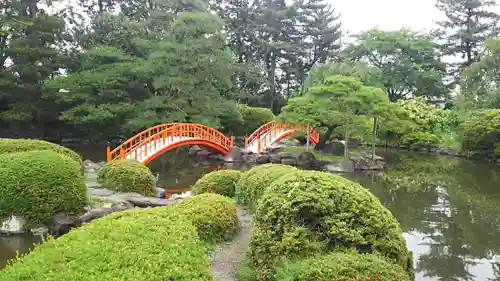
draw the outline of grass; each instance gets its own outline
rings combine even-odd
[[[94,196],[90,196],[90,204],[91,208],[96,208],[101,207],[106,204],[111,203],[113,203],[113,201],[108,200],[102,197]]]

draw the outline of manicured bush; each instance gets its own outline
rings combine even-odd
[[[411,149],[425,149],[429,150],[433,149],[438,148],[440,143],[440,139],[434,134],[426,132],[414,132],[404,136],[401,142],[401,144]]]
[[[82,167],[79,163],[68,157],[51,150],[33,151],[0,154],[0,218],[4,219],[14,215],[22,217],[26,220],[26,228],[42,225],[49,222],[55,213],[62,212],[69,214],[74,214],[82,211],[87,202],[87,191],[81,171]]]
[[[263,192],[274,180],[286,174],[296,171],[298,170],[291,166],[279,164],[265,164],[254,167],[242,175],[236,187],[236,196],[238,201],[244,204],[246,204],[254,208],[256,207],[257,203]]]
[[[82,164],[82,160],[80,156],[72,150],[62,146],[47,141],[31,139],[14,139],[0,138],[0,154],[6,153],[21,152],[39,150],[50,150],[64,155]]]
[[[238,109],[242,115],[244,122],[245,131],[244,133],[248,135],[254,132],[258,128],[268,122],[272,121],[275,117],[271,110],[267,108],[253,107],[248,106],[239,104]]]
[[[217,194],[209,193],[204,193],[184,200],[168,208],[168,211],[172,211],[184,215],[190,219],[197,228],[201,238],[210,245],[226,240],[230,239],[238,229],[238,218],[235,203],[229,198]]]
[[[394,216],[380,202],[374,195],[358,184],[339,176],[327,173],[312,171],[298,171],[286,175],[276,180],[269,186],[260,200],[254,219],[252,235],[250,256],[264,278],[269,275],[274,263],[282,258],[288,258],[292,259],[322,252],[327,252],[344,248],[352,248],[357,249],[361,252],[378,253],[403,267],[409,274],[413,274],[412,254],[408,250],[400,227]]]
[[[123,159],[118,160],[106,164],[98,173],[98,182],[101,183],[103,188],[107,188],[111,190],[122,192],[133,192],[148,196],[155,196],[156,190],[156,179],[147,166],[135,160]]]
[[[411,280],[405,271],[398,265],[392,264],[377,256],[368,254],[344,253],[339,252],[326,255],[322,255],[313,257],[296,262],[286,263],[278,268],[274,280],[279,281],[300,281],[304,280],[325,281],[340,281],[363,280],[388,281],[409,281]]]
[[[171,280],[182,281],[212,281],[209,258],[206,254],[203,246],[198,237],[196,229],[188,219],[173,212],[165,212],[165,208],[156,208],[143,211],[127,211],[113,214],[97,220],[72,231],[56,240],[51,240],[35,248],[32,252],[6,268],[0,275],[0,281],[39,280],[93,281],[97,280],[144,281]]]
[[[192,190],[193,194],[198,194],[205,193],[209,192],[218,194],[229,197],[234,197],[235,193],[235,187],[241,176],[242,172],[234,170],[219,170],[206,174],[195,183]]]
[[[494,109],[492,110],[488,110],[475,112],[468,117],[460,127],[462,138],[462,150],[472,156],[480,156],[492,158],[500,158],[500,109]]]

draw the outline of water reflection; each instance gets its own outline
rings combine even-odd
[[[393,213],[401,224],[415,259],[417,280],[441,280],[445,281],[468,280],[500,280],[499,261],[500,242],[498,238],[500,234],[500,192],[497,182],[499,175],[498,168],[487,164],[461,160],[407,153],[392,154],[386,156],[392,164],[391,170],[386,174],[372,177],[358,175],[354,178],[372,191]]]
[[[28,235],[16,235],[14,236],[0,236],[0,269],[4,268],[7,264],[9,260],[15,258],[18,253],[22,254],[27,252],[31,250],[34,246],[36,244],[40,242],[41,238],[36,236]]]

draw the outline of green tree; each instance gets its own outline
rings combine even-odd
[[[327,78],[322,85],[315,86],[308,89],[302,96],[290,99],[279,117],[286,122],[309,125],[321,131],[320,139],[316,147],[320,150],[330,138],[336,129],[343,127],[348,132],[349,128],[361,120],[365,121],[370,116],[378,114],[378,110],[388,101],[384,91],[378,88],[370,87],[365,87],[358,78],[336,75]]]
[[[377,29],[373,29],[362,33],[356,36],[357,41],[349,46],[345,51],[345,56],[354,61],[361,61],[378,68],[382,73],[383,84],[391,101],[411,98],[416,96],[437,97],[444,97],[447,93],[447,89],[443,82],[446,73],[445,66],[440,59],[441,55],[437,45],[431,35],[416,32],[406,29],[402,29],[397,31],[385,31]]]
[[[445,55],[460,57],[463,60],[457,64],[453,65],[451,70],[452,74],[457,74],[465,67],[469,66],[476,61],[485,40],[490,37],[494,37],[498,35],[498,22],[500,18],[498,14],[492,11],[492,7],[496,6],[496,1],[490,0],[436,0],[436,7],[445,14],[446,20],[437,22],[439,35],[440,38],[443,42],[442,48]]]

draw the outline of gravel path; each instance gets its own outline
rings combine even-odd
[[[252,219],[250,211],[246,208],[242,206],[237,206],[238,217],[240,224],[240,230],[233,239],[234,240],[225,243],[214,253],[212,261],[212,271],[216,281],[236,281],[236,275],[237,267],[245,256],[249,244],[252,226]]]

